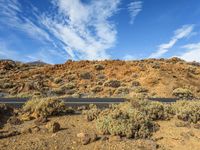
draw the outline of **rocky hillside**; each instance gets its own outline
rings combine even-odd
[[[106,60],[104,61],[72,61],[70,60],[63,64],[56,65],[40,64],[39,65],[25,64],[8,60],[0,60],[0,96],[16,96],[20,97],[35,96],[62,96],[85,97],[125,97],[132,96],[167,97],[173,97],[178,96],[184,98],[200,97],[200,67],[199,63],[189,63],[177,58],[173,58],[169,59],[151,59],[135,61]]]

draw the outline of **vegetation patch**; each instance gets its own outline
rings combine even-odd
[[[191,123],[198,123],[196,122],[200,121],[200,101],[191,101],[181,100],[183,101],[179,101],[173,104],[174,113],[177,117],[177,118],[181,120],[190,122]]]
[[[33,99],[29,101],[26,103],[25,104],[22,109],[23,113],[25,116],[27,115],[34,118],[45,117],[56,115],[62,114],[65,113],[72,113],[72,110],[67,108],[64,103],[64,102],[55,98],[44,98],[40,99]]]
[[[117,80],[111,79],[113,80],[109,80],[104,83],[104,86],[115,88],[117,88],[121,86],[121,82]]]
[[[114,106],[110,109],[109,109],[102,111],[96,121],[96,125],[98,130],[103,134],[107,134],[116,135],[123,137],[124,136],[128,138],[147,138],[151,136],[153,132],[157,130],[158,128],[157,124],[153,122],[150,118],[143,113],[132,107],[129,103],[124,103],[126,104],[122,104],[115,106]]]
[[[81,113],[85,115],[87,120],[89,121],[93,121],[95,118],[96,120],[101,111],[102,110],[98,109],[96,105],[90,105],[89,108],[89,110],[85,110]]]
[[[164,104],[160,102],[155,102],[147,100],[131,100],[132,107],[133,107],[139,111],[143,113],[153,120],[161,120],[170,119],[168,118],[172,117],[173,113],[173,109],[171,105],[169,104]]]
[[[188,89],[182,88],[177,88],[173,90],[172,95],[177,97],[181,99],[190,99],[194,98],[194,96],[192,92]]]

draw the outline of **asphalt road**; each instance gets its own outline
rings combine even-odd
[[[62,98],[62,99],[66,105],[72,107],[87,106],[91,104],[97,105],[99,107],[107,107],[111,104],[118,104],[126,101],[126,99],[120,98]],[[30,99],[28,98],[0,98],[0,103],[2,103],[10,105],[16,107],[20,107],[26,102]],[[153,101],[157,101],[167,103],[169,103],[175,102],[179,99],[173,98],[149,98],[149,100]]]
[[[125,99],[119,98],[64,98],[60,99],[63,100],[66,105],[72,107],[86,106],[92,104],[94,104],[98,106],[99,107],[106,107],[110,105],[111,104],[118,104],[125,101]],[[30,99],[28,98],[0,98],[0,103],[2,103],[10,105],[16,107],[20,107],[26,102]]]

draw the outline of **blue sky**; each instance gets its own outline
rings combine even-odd
[[[123,60],[150,58],[168,58],[176,56],[189,61],[200,61],[200,0],[0,0],[0,59],[12,59],[26,62],[30,61],[41,60],[50,63],[63,63],[68,59],[80,60],[85,59],[91,60],[110,59],[125,59]]]

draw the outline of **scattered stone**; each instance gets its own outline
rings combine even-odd
[[[196,124],[195,124],[192,126],[196,129],[200,129],[200,124],[198,123]]]
[[[31,128],[22,128],[21,133],[24,134],[28,134],[32,133],[32,132]]]
[[[100,140],[103,141],[105,141],[109,139],[108,137],[103,135]]]
[[[43,125],[47,123],[49,121],[47,117],[41,117],[37,118],[34,122],[35,124],[39,126],[39,125]]]
[[[7,122],[8,123],[12,125],[20,125],[22,122],[20,119],[15,116],[13,116],[9,118]]]
[[[48,130],[48,132],[53,133],[58,132],[60,129],[60,124],[57,122],[51,122],[47,123],[46,127]]]
[[[163,139],[165,137],[160,136],[162,137],[157,137],[151,139],[154,141],[158,141]]]
[[[86,145],[97,140],[97,135],[93,133],[91,134],[84,133],[82,132],[83,133],[78,133],[77,136],[80,140],[80,142],[84,145]]]
[[[98,139],[97,134],[93,133],[91,134],[90,135],[90,142],[94,142]]]
[[[37,126],[33,126],[31,129],[31,130],[32,133],[36,133],[40,131],[40,128]]]

